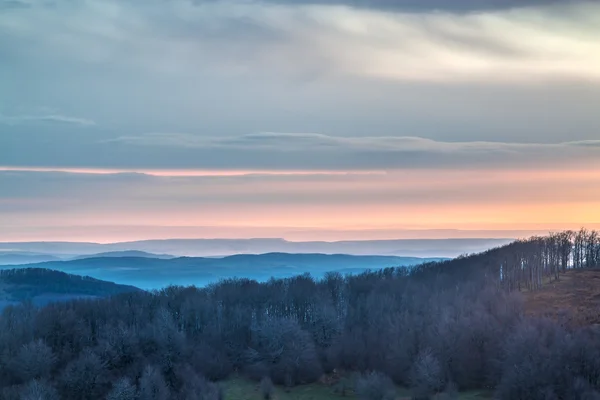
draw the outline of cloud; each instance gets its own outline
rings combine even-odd
[[[224,76],[283,76],[289,79],[318,80],[333,74],[403,81],[456,82],[489,80],[528,83],[541,80],[570,79],[600,82],[600,46],[598,42],[600,7],[597,3],[541,1],[491,0],[485,2],[432,0],[423,2],[415,0],[366,2],[320,1],[277,2],[203,1],[192,3],[183,0],[142,2],[132,1],[123,2],[91,0],[77,4],[60,1],[53,7],[41,6],[13,10],[0,18],[0,31],[6,39],[0,42],[0,47],[18,54],[64,61],[64,57],[86,64],[108,65],[112,69],[116,68],[184,76],[192,79],[200,73]],[[451,12],[470,8],[474,3],[482,10],[466,14]],[[365,9],[348,7],[355,4],[372,6]],[[518,4],[531,6],[519,10],[511,9]],[[419,8],[417,13],[402,10]],[[394,8],[394,13],[381,10]],[[432,12],[441,7],[446,11]]]
[[[110,236],[118,225],[166,227],[197,227],[201,226],[228,227],[229,234],[236,235],[240,226],[251,232],[251,228],[274,227],[271,233],[281,237],[291,228],[310,227],[338,230],[348,229],[469,228],[515,227],[535,222],[557,226],[586,222],[595,223],[600,195],[600,175],[597,170],[565,170],[556,165],[553,169],[533,171],[445,170],[391,171],[386,174],[365,175],[241,176],[219,176],[161,177],[136,174],[80,174],[49,172],[0,171],[0,187],[8,189],[0,192],[0,216],[8,236],[23,229],[33,232],[41,227],[88,227]],[[213,237],[216,230],[204,234]]]
[[[499,1],[479,12],[385,11],[383,1],[374,9],[310,2],[184,1],[90,0],[74,2],[60,0],[53,3],[29,2],[30,8],[16,8],[0,13],[0,54],[6,55],[0,65],[0,76],[8,76],[6,93],[23,116],[2,116],[4,127],[0,140],[0,159],[5,165],[137,169],[342,170],[404,168],[477,168],[558,163],[562,166],[591,161],[598,155],[592,146],[563,144],[564,140],[594,139],[597,132],[597,103],[600,98],[600,3],[572,2],[553,5],[542,0],[517,9],[501,7]],[[60,112],[32,112],[32,104],[46,104],[87,118],[61,116]],[[102,120],[88,135],[73,135],[73,130]],[[242,133],[263,131],[328,133],[320,134]],[[144,135],[137,133],[150,131],[175,133]],[[37,122],[35,130],[26,125]]]
[[[209,137],[193,134],[173,133],[129,135],[87,142],[60,153],[60,157],[19,152],[19,158],[9,158],[18,152],[9,149],[4,157],[4,170],[25,168],[34,171],[62,171],[84,173],[148,173],[153,175],[208,176],[267,174],[287,175],[329,173],[333,171],[370,171],[436,169],[520,169],[529,170],[548,167],[575,168],[595,166],[600,158],[600,143],[594,140],[552,143],[484,141],[444,141],[418,137],[354,136],[338,136],[310,133],[275,133],[271,132],[225,137]]]
[[[450,227],[528,222],[581,222],[598,215],[600,143],[597,139],[600,95],[600,5],[597,1],[493,0],[254,0],[86,0],[0,1],[0,41],[2,93],[11,102],[0,118],[0,189],[0,219],[8,231],[38,227],[123,225],[123,220],[132,225],[311,226],[345,229],[351,226],[384,227],[390,225]],[[37,109],[40,103],[53,108]]]
[[[95,125],[95,121],[88,119],[57,114],[39,115],[19,115],[9,116],[0,114],[0,123],[8,125],[14,125],[34,123],[50,123],[65,124],[85,126],[91,126]]]
[[[570,144],[574,146],[593,147],[600,147],[600,140],[583,140],[585,141],[580,141],[570,142]]]
[[[515,143],[483,141],[461,142],[444,142],[420,137],[406,136],[400,136],[380,137],[376,136],[360,137],[351,137],[331,136],[314,133],[289,133],[265,132],[249,134],[237,137],[214,138],[182,133],[152,133],[136,136],[123,136],[103,141],[103,143],[122,143],[137,146],[161,146],[181,148],[212,149],[259,150],[273,150],[293,152],[313,151],[336,152],[367,152],[372,151],[405,153],[418,152],[437,154],[455,154],[459,156],[469,153],[474,154],[478,153],[483,154],[494,153],[506,155],[520,153],[534,153],[540,151],[558,152],[576,147],[600,147],[600,140],[591,140],[557,143]]]
[[[467,0],[292,0],[291,4],[340,5],[353,7],[399,11],[433,11],[442,10],[463,12],[464,11],[476,11],[515,8],[556,4],[566,0],[481,0],[477,1]],[[278,3],[289,4],[291,1],[277,0],[270,0]]]
[[[558,3],[573,2],[577,0],[480,0],[476,1],[468,0],[265,0],[268,3],[299,6],[304,5],[316,5],[341,6],[390,11],[418,12],[429,11],[444,11],[465,12],[519,8],[534,6],[554,5]],[[32,1],[10,0],[0,0],[0,8],[24,8],[33,6]],[[192,2],[198,6],[218,2],[227,2],[224,0],[193,0]],[[61,1],[51,0],[43,2],[47,5],[52,5],[59,4]],[[255,0],[254,5],[260,4]],[[136,3],[141,4],[141,0]]]
[[[3,9],[10,9],[27,8],[31,6],[31,4],[27,2],[16,0],[0,0],[0,10]]]
[[[370,171],[352,170],[348,171],[330,170],[255,170],[251,169],[243,170],[187,169],[159,169],[137,168],[132,169],[116,168],[109,169],[97,168],[55,167],[5,166],[0,166],[0,173],[14,173],[16,177],[20,174],[38,173],[45,174],[59,174],[56,176],[62,176],[62,174],[75,175],[80,175],[89,177],[104,176],[120,176],[126,178],[137,178],[141,176],[178,178],[222,178],[255,177],[267,178],[268,177],[283,177],[287,179],[298,177],[310,177],[315,178],[320,177],[363,176],[367,175],[372,176],[385,174],[385,171]]]
[[[491,174],[487,171],[456,171],[448,170],[390,171],[384,174],[316,174],[232,175],[162,176],[114,173],[109,174],[60,172],[54,171],[0,171],[0,185],[11,189],[0,194],[5,212],[7,207],[23,209],[37,208],[50,210],[61,205],[77,210],[92,207],[100,209],[128,210],[159,209],[172,212],[195,209],[207,206],[218,208],[225,205],[265,206],[271,204],[283,207],[298,205],[347,206],[405,204],[421,205],[458,204],[476,204],[521,203],[542,204],[565,201],[595,202],[600,194],[600,175],[581,170],[563,171],[549,169],[532,172],[520,171],[497,171]],[[563,189],[557,193],[556,184]],[[26,199],[21,205],[18,199]]]

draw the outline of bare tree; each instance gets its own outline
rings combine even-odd
[[[108,383],[106,365],[99,357],[90,350],[85,350],[79,357],[68,364],[63,371],[61,378],[62,389],[61,394],[65,399],[84,400],[91,398],[100,398],[107,388]]]
[[[442,390],[445,384],[443,372],[439,361],[430,349],[425,349],[420,352],[413,366],[410,377],[411,387],[414,392],[416,397],[422,398],[426,398]]]
[[[56,362],[56,358],[50,347],[45,344],[43,340],[37,339],[21,347],[11,364],[12,369],[15,375],[19,377],[24,383],[32,379],[38,379],[48,376]]]
[[[170,397],[170,392],[163,375],[157,367],[150,365],[145,368],[145,369],[140,379],[139,390],[139,400],[168,400]]]
[[[113,384],[111,391],[107,394],[106,400],[136,400],[138,395],[136,386],[132,384],[129,378],[124,378],[120,379]]]
[[[20,400],[59,400],[58,394],[54,387],[45,381],[34,379],[24,386],[21,392],[20,396]]]

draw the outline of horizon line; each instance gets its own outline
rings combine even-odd
[[[334,240],[289,240],[284,238],[272,237],[257,237],[255,238],[179,238],[157,239],[150,239],[130,240],[110,242],[91,241],[45,240],[15,241],[0,241],[0,245],[7,244],[49,243],[66,244],[83,244],[100,245],[123,244],[144,242],[153,241],[209,241],[213,240],[232,241],[267,240],[278,240],[291,243],[316,243],[314,242],[327,243],[356,242],[375,242],[398,241],[458,241],[471,240],[478,241],[491,240],[495,241],[500,240],[518,240],[518,238],[510,237],[477,237],[455,238],[450,237],[446,238],[399,238],[377,239],[356,239]],[[6,251],[6,249],[0,249],[0,251]]]
[[[270,176],[285,176],[330,175],[342,176],[347,175],[386,175],[388,171],[380,169],[364,169],[360,170],[330,169],[301,170],[297,169],[226,169],[214,168],[210,169],[204,168],[193,169],[175,168],[114,168],[92,167],[45,167],[23,166],[0,166],[0,172],[32,172],[104,175],[135,174],[162,177],[232,177],[257,175]]]

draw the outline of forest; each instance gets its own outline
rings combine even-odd
[[[23,268],[17,269],[0,270],[0,284],[3,285],[3,291],[8,299],[20,301],[28,300],[47,293],[60,294],[73,294],[95,296],[100,297],[141,290],[133,286],[119,285],[112,282],[101,281],[90,277],[70,274],[58,271],[40,268]]]
[[[271,398],[272,384],[290,387],[316,382],[328,375],[340,376],[333,389],[364,400],[393,400],[396,385],[410,388],[414,399],[453,398],[459,390],[488,389],[497,400],[512,399],[600,399],[600,331],[592,327],[574,327],[560,321],[524,315],[522,292],[536,290],[571,269],[599,267],[600,261],[600,234],[583,230],[521,240],[483,253],[412,267],[396,267],[349,276],[331,272],[318,281],[307,274],[286,279],[273,279],[262,283],[247,279],[230,279],[205,287],[169,287],[159,291],[122,293],[103,299],[69,301],[40,308],[27,304],[6,307],[0,319],[0,398],[8,400],[77,400],[96,399],[119,400],[221,400],[225,394],[221,382],[233,376],[242,376],[258,381],[266,400]]]

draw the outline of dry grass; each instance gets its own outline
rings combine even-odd
[[[525,300],[525,310],[528,315],[544,316],[559,320],[570,325],[581,326],[600,324],[600,269],[582,269],[569,271],[560,277],[560,280],[545,284],[541,290],[523,293]]]

